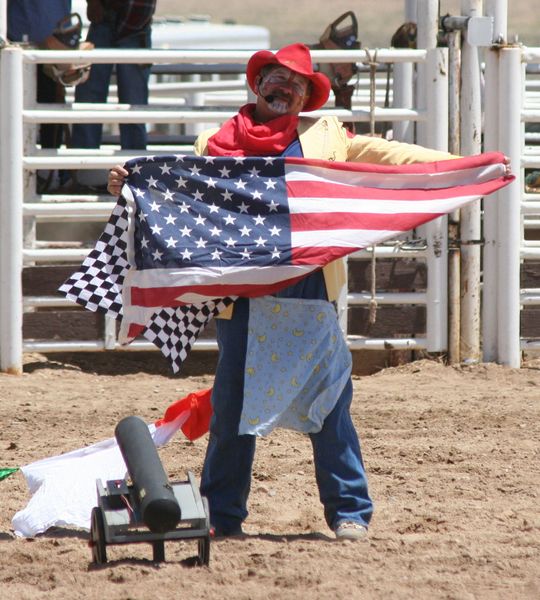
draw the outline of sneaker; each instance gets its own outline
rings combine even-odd
[[[337,539],[344,540],[358,540],[366,538],[368,531],[367,527],[355,521],[341,521],[337,526],[334,531]]]

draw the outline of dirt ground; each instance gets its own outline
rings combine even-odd
[[[0,597],[15,599],[137,599],[162,598],[219,599],[436,599],[535,599],[540,597],[539,451],[540,447],[540,360],[535,359],[518,371],[491,364],[449,368],[436,361],[424,360],[380,371],[374,375],[354,378],[355,397],[352,413],[361,438],[376,511],[366,542],[336,542],[324,522],[315,485],[309,439],[282,429],[259,441],[245,537],[212,541],[210,567],[188,567],[188,559],[196,553],[195,542],[169,542],[165,544],[166,563],[153,564],[151,545],[108,546],[108,564],[92,565],[87,533],[73,529],[57,529],[34,539],[14,538],[10,518],[28,502],[28,489],[20,472],[0,483],[0,554],[2,558]],[[109,355],[28,356],[23,377],[0,375],[1,466],[19,466],[112,437],[115,424],[124,416],[135,414],[150,422],[161,416],[169,403],[187,393],[212,386],[211,369],[195,357],[182,377],[172,377],[158,354],[113,354]],[[171,480],[183,480],[189,470],[199,477],[206,441],[205,437],[191,443],[180,434],[159,452]]]

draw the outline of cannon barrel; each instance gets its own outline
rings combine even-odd
[[[134,495],[144,524],[154,533],[164,533],[174,529],[181,518],[181,509],[164,469],[146,423],[138,417],[130,416],[120,420],[115,429],[115,436],[121,451],[133,484]]]

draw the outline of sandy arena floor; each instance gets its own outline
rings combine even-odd
[[[93,566],[86,532],[58,529],[35,539],[16,539],[10,527],[13,514],[25,506],[29,495],[22,475],[18,473],[0,483],[0,554],[2,558],[0,597],[18,599],[148,599],[153,597],[203,599],[406,599],[537,599],[540,595],[539,451],[540,447],[540,361],[533,361],[519,371],[494,365],[452,368],[432,361],[420,361],[365,377],[356,377],[353,416],[361,438],[376,510],[367,542],[335,542],[323,519],[314,479],[309,439],[283,429],[259,441],[245,538],[212,541],[210,567],[187,567],[185,560],[196,552],[194,542],[167,542],[165,563],[153,565],[150,545],[108,546],[109,563],[99,567]],[[18,466],[93,443],[113,435],[114,425],[123,417],[135,413],[150,422],[161,416],[169,403],[189,392],[211,386],[212,376],[199,373],[170,377],[161,357],[136,354],[57,358],[29,357],[23,377],[0,375],[2,429],[0,434],[1,466]],[[205,437],[192,444],[180,435],[159,452],[170,478],[183,480],[188,469],[199,475],[205,448]],[[144,360],[146,372],[138,372]]]

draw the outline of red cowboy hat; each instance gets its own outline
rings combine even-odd
[[[255,53],[249,60],[247,64],[246,71],[247,80],[251,89],[256,93],[255,84],[256,77],[264,66],[271,64],[281,65],[309,79],[312,85],[311,93],[306,103],[303,108],[304,111],[310,111],[315,110],[324,105],[328,98],[331,86],[329,81],[325,74],[313,72],[310,52],[308,47],[303,44],[296,43],[284,47],[277,51],[275,54],[267,50],[262,50]]]

